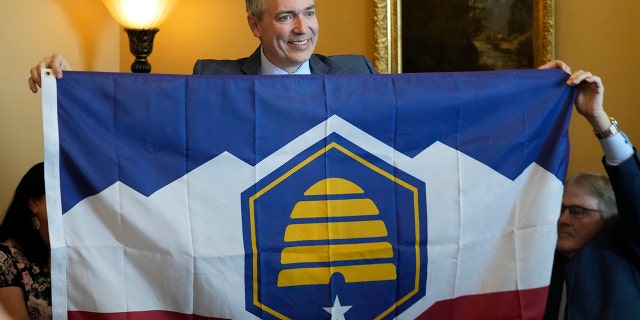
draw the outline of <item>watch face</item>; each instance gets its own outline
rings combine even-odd
[[[616,134],[618,131],[618,123],[614,118],[610,117],[611,124],[609,128],[605,131],[601,132],[596,132],[594,129],[594,133],[598,139],[605,139]]]

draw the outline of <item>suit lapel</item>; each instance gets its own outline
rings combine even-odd
[[[330,67],[323,62],[314,54],[312,54],[310,60],[309,59],[311,74],[328,74]]]
[[[244,61],[241,67],[242,71],[246,74],[251,75],[256,75],[260,74],[260,64],[261,58],[260,47],[258,47],[251,56],[247,57]]]

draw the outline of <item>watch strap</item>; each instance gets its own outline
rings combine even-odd
[[[609,117],[611,124],[607,130],[600,132],[594,130],[594,133],[597,138],[601,140],[604,139],[608,138],[618,133],[618,122],[613,117]]]

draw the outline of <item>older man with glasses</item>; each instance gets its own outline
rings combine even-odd
[[[567,83],[580,89],[575,101],[576,109],[591,125],[604,153],[603,162],[608,177],[600,174],[585,173],[574,176],[566,181],[558,221],[558,240],[544,319],[640,319],[640,157],[624,134],[618,131],[618,122],[608,116],[603,107],[604,88],[600,78],[582,70],[572,74]],[[568,66],[561,62],[551,62],[549,66],[562,68],[569,72]]]
[[[560,253],[569,258],[573,257],[588,241],[592,239],[605,223],[617,215],[616,203],[614,193],[607,177],[601,174],[583,173],[573,177],[566,181],[558,225],[558,238],[556,250]]]

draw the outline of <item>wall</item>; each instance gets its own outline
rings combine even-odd
[[[23,0],[0,2],[0,65],[6,74],[0,80],[0,162],[0,210],[4,211],[19,179],[32,164],[43,159],[40,96],[31,94],[26,85],[27,70],[44,56],[54,52],[62,52],[75,70],[116,71],[128,72],[133,58],[129,52],[126,36],[108,14],[99,0]],[[640,43],[635,40],[640,38],[640,1],[556,0],[556,56],[576,68],[584,68],[604,77],[607,88],[605,104],[609,113],[617,117],[625,131],[636,144],[640,144],[640,129],[636,124],[640,118],[640,112],[635,105],[640,99],[640,90],[636,90],[640,69]],[[193,63],[197,58],[231,59],[248,55],[259,45],[247,27],[243,0],[182,0],[170,17],[160,28],[150,60],[154,73],[190,74]],[[373,59],[372,34],[372,0],[317,0],[321,31],[317,52],[326,54],[361,53]],[[588,171],[603,171],[600,163],[601,151],[586,122],[577,116],[571,125],[572,153],[569,172]]]
[[[99,0],[22,0],[20,1],[0,1],[0,65],[3,75],[0,80],[0,216],[3,216],[19,180],[33,164],[43,160],[42,117],[40,108],[41,102],[40,94],[32,94],[27,85],[28,70],[45,56],[55,52],[62,52],[71,63],[73,67],[79,70],[94,70],[117,71],[119,67],[119,59],[114,59],[120,51],[118,37],[119,29]]]
[[[583,69],[598,75],[603,79],[606,88],[605,107],[608,114],[617,118],[621,128],[636,145],[640,145],[640,110],[637,106],[640,96],[638,85],[640,74],[640,43],[636,40],[640,38],[640,2],[619,0],[610,1],[594,0],[556,0],[556,57],[565,61],[576,70]],[[597,140],[593,138],[590,127],[584,119],[575,112],[569,133],[572,145],[569,173],[588,171],[604,172],[601,163],[602,154]]]

